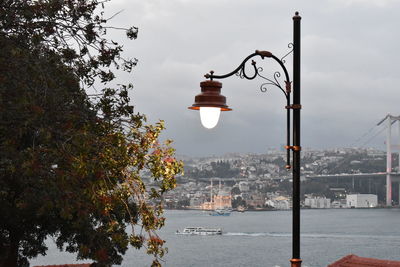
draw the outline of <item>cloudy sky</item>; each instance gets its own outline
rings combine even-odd
[[[383,147],[385,131],[368,141],[383,129],[374,125],[387,114],[400,115],[400,55],[398,50],[400,46],[399,19],[400,1],[381,0],[212,0],[113,0],[105,6],[109,14],[123,10],[111,23],[117,26],[139,26],[139,38],[131,43],[124,40],[126,56],[139,58],[139,64],[132,75],[121,75],[121,81],[133,81],[135,88],[131,95],[137,111],[146,114],[150,122],[165,119],[167,129],[162,138],[172,138],[178,154],[202,156],[223,154],[229,152],[246,152],[263,153],[269,148],[277,148],[285,143],[285,100],[279,89],[271,88],[266,94],[259,91],[261,80],[249,81],[234,77],[223,80],[222,92],[233,111],[222,113],[219,124],[212,131],[201,126],[198,112],[186,109],[194,103],[194,96],[199,93],[199,84],[208,70],[215,70],[216,74],[225,74],[237,67],[245,57],[257,50],[268,50],[280,58],[289,51],[287,46],[292,40],[293,14],[298,10],[302,18],[302,73],[302,146],[309,148],[324,148],[345,147],[350,145]],[[263,66],[267,74],[279,70],[279,66],[271,60],[257,60],[259,66]],[[286,64],[290,74],[293,68],[290,56]]]

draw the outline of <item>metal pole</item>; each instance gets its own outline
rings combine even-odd
[[[293,211],[292,232],[292,258],[290,261],[292,267],[300,267],[302,261],[300,255],[300,153],[301,149],[300,136],[300,111],[301,107],[300,94],[300,31],[300,24],[301,18],[298,12],[296,12],[293,18],[293,93],[293,106],[292,104],[293,112],[293,193],[292,191],[293,198],[292,213]]]
[[[387,117],[387,123],[388,127],[387,132],[387,138],[386,142],[387,150],[387,163],[386,174],[387,172],[386,181],[386,205],[391,207],[392,203],[392,187],[391,183],[392,181],[391,177],[392,167],[392,162],[391,141],[391,134],[392,116],[389,114]]]
[[[398,147],[398,169],[397,173],[400,173],[400,142],[399,140]],[[400,205],[400,182],[399,180],[398,187],[398,205]],[[400,120],[398,120],[398,137],[400,137]]]
[[[400,173],[400,140],[399,140],[398,146],[397,150],[398,148],[398,169],[397,173]],[[400,120],[396,120],[398,121],[398,137],[400,137]],[[399,195],[399,206],[400,204],[400,193]],[[399,185],[400,187],[400,182]]]

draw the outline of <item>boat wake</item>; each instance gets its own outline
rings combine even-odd
[[[240,232],[226,232],[228,233],[224,233],[224,235],[231,236],[243,236],[258,237],[262,236],[279,237],[290,237],[291,235],[292,234],[284,233],[277,233],[259,232],[252,233]]]
[[[358,234],[360,235],[354,234],[321,234],[309,233],[306,233],[302,234],[302,238],[321,239],[330,238],[345,239],[355,239],[353,238],[360,239],[396,239],[400,238],[400,236],[390,236],[374,235]],[[259,237],[292,237],[291,233],[268,232],[225,232],[227,233],[223,233],[223,235],[228,236],[238,236]]]

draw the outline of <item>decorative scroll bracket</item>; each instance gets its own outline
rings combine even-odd
[[[223,79],[234,75],[238,76],[242,79],[252,80],[258,77],[262,78],[265,82],[260,85],[261,92],[266,92],[268,88],[266,88],[270,85],[274,86],[281,90],[285,97],[287,101],[286,110],[287,108],[287,162],[286,169],[291,169],[290,158],[290,150],[297,151],[302,148],[295,147],[290,145],[290,137],[291,133],[290,126],[291,117],[290,114],[290,110],[299,109],[301,108],[301,105],[293,105],[290,103],[291,97],[292,85],[289,76],[288,72],[285,66],[285,59],[289,54],[293,53],[293,45],[291,42],[288,46],[291,50],[285,55],[280,59],[273,55],[271,52],[267,51],[256,50],[255,53],[251,54],[245,58],[241,64],[237,68],[231,72],[223,75],[215,75],[214,71],[210,71],[210,72],[204,75],[204,77],[211,80],[216,79]],[[285,86],[283,88],[279,81],[281,76],[281,72],[275,71],[272,79],[262,75],[263,69],[262,67],[257,67],[256,61],[252,59],[257,56],[260,56],[263,60],[266,58],[271,58],[275,60],[281,67],[284,74],[284,82]],[[250,76],[246,71],[246,64],[251,58],[251,62],[253,72]]]

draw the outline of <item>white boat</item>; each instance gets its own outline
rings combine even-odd
[[[242,213],[246,211],[244,210],[246,210],[244,206],[238,206],[237,209],[238,212],[242,212]]]
[[[209,213],[212,216],[230,216],[231,212],[229,209],[215,209],[215,210]]]
[[[213,228],[195,227],[186,227],[181,233],[178,229],[176,232],[176,234],[189,235],[222,235],[222,229],[220,228]]]

